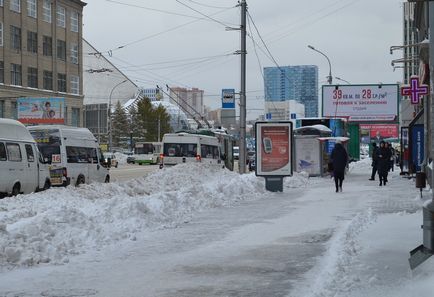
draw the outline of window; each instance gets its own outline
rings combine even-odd
[[[48,36],[43,36],[43,55],[46,56],[52,56],[52,37]]]
[[[79,77],[77,76],[72,75],[71,78],[71,93],[74,94],[79,94],[80,90],[79,85]]]
[[[43,20],[46,22],[51,23],[52,19],[51,12],[51,0],[43,0]]]
[[[37,7],[36,0],[27,0],[27,13],[29,17],[37,18]]]
[[[59,72],[57,81],[58,83],[58,91],[61,92],[65,92],[67,91],[66,84],[66,74],[60,74]]]
[[[33,149],[31,145],[29,144],[25,144],[25,148],[28,162],[33,162],[35,161]]]
[[[195,144],[189,144],[183,143],[185,144],[179,143],[164,143],[164,154],[165,156],[176,157],[196,157],[197,151],[197,145]]]
[[[75,146],[66,146],[67,162],[68,163],[98,163],[97,152],[96,148],[77,147]]]
[[[22,1],[18,0],[11,0],[10,3],[10,10],[12,11],[16,11],[14,12],[20,13],[21,11],[20,6],[21,8],[20,2]]]
[[[0,83],[4,83],[4,62],[2,61],[0,61]]]
[[[201,157],[203,158],[207,158],[218,159],[219,157],[219,151],[217,146],[214,146],[201,144]]]
[[[10,34],[11,42],[11,49],[20,50],[21,50],[21,28],[10,25],[11,30]]]
[[[16,120],[18,118],[18,114],[17,101],[13,101],[10,103],[11,105],[12,118]]]
[[[27,34],[27,50],[32,53],[37,53],[38,51],[38,42],[37,33],[35,32],[28,31]]]
[[[7,156],[5,147],[4,143],[0,142],[0,161],[5,161],[7,160]]]
[[[21,65],[12,63],[11,66],[11,84],[21,86],[22,84],[22,78]]]
[[[43,74],[43,89],[48,90],[53,90],[53,73],[50,71],[44,71]]]
[[[0,118],[4,118],[4,104],[5,104],[4,100],[0,100]]]
[[[4,23],[0,22],[0,46],[3,46],[3,24]]]
[[[61,60],[66,61],[66,42],[62,40],[57,40],[57,58]]]
[[[14,161],[18,162],[22,161],[22,157],[21,152],[19,145],[20,144],[14,143],[6,143],[7,153],[9,161]]]
[[[37,88],[38,88],[38,69],[36,68],[28,67],[28,87]]]
[[[78,108],[72,108],[72,114],[71,125],[74,126],[79,127],[80,125],[80,109]]]
[[[0,0],[0,6],[3,6],[3,0]]]
[[[71,31],[74,32],[78,32],[79,30],[79,13],[76,11],[75,11],[71,12],[70,20],[71,22]]]
[[[61,6],[57,6],[57,26],[64,28],[66,27],[66,24],[65,19],[66,21],[65,12],[65,8]]]
[[[72,45],[71,43],[71,49],[70,62],[74,64],[78,64],[78,45],[73,43]]]

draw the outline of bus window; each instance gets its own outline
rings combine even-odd
[[[60,153],[61,155],[60,148],[61,144],[60,133],[58,129],[51,129],[53,130],[29,131],[35,140],[38,146],[38,148],[45,162],[51,164],[53,160],[53,155],[58,156],[58,158],[54,158],[55,162],[60,162]]]
[[[195,144],[183,144],[165,143],[164,146],[164,154],[165,156],[174,157],[195,157],[197,152],[197,145]]]

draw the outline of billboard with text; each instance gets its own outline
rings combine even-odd
[[[376,85],[324,85],[322,89],[322,104],[323,108],[322,115],[329,118],[346,118],[352,122],[374,122],[397,121],[398,117],[398,84],[380,84]]]
[[[17,108],[18,120],[25,124],[64,124],[64,120],[65,98],[49,98],[19,98],[17,101]]]

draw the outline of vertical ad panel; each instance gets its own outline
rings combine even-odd
[[[421,166],[423,162],[424,156],[424,127],[422,124],[418,124],[413,126],[412,131],[412,160],[415,167],[416,172],[420,171],[421,170]]]
[[[256,122],[256,142],[257,162],[256,175],[261,176],[288,176],[292,175],[292,122]]]

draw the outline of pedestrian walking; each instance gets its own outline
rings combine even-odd
[[[394,171],[395,155],[395,150],[390,142],[388,143],[387,144],[387,145],[390,151],[390,154],[391,158],[390,156],[389,167],[389,172],[391,169],[392,173]]]
[[[371,176],[369,180],[373,181],[375,180],[375,176],[377,172],[378,160],[378,149],[377,143],[373,142],[372,145],[372,154],[371,152],[372,165],[371,163],[372,169]]]
[[[331,158],[333,166],[333,174],[335,183],[336,191],[337,192],[341,191],[342,193],[342,186],[345,174],[345,169],[347,165],[348,159],[348,155],[345,149],[341,143],[340,140],[337,140],[335,146],[332,151],[331,156]]]
[[[378,151],[378,168],[377,168],[380,181],[379,187],[380,186],[386,185],[388,181],[387,179],[388,173],[390,166],[390,160],[391,154],[390,149],[389,149],[384,141],[380,141],[380,147]]]

